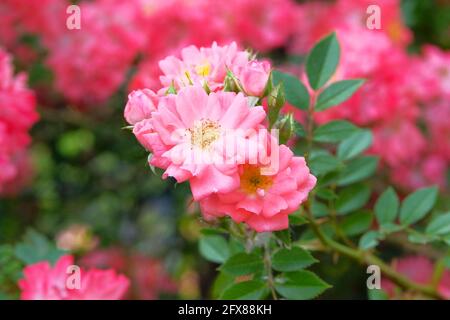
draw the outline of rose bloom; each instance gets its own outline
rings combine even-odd
[[[303,157],[296,157],[288,147],[281,145],[279,149],[279,164],[277,172],[266,174],[261,170],[264,166],[260,165],[244,164],[239,167],[239,186],[230,192],[213,194],[200,202],[203,215],[208,219],[227,215],[237,222],[244,222],[258,232],[274,231],[286,229],[289,224],[288,215],[298,209],[301,203],[307,199],[308,194],[316,184],[316,179],[310,172]]]
[[[181,89],[177,95],[171,94],[160,98],[157,111],[153,112],[151,118],[142,122],[149,122],[141,139],[154,153],[150,164],[166,169],[162,178],[173,177],[179,182],[189,180],[194,199],[198,200],[214,192],[220,192],[229,191],[238,185],[238,179],[236,161],[242,146],[246,144],[247,134],[254,133],[265,118],[266,114],[261,106],[249,107],[248,99],[241,93],[237,94],[233,92],[213,92],[208,95],[202,87],[189,86]],[[238,146],[232,150],[227,150],[226,146]],[[141,126],[141,121],[135,127]]]
[[[434,266],[432,262],[426,258],[421,256],[409,256],[393,260],[392,265],[396,271],[400,273],[415,283],[423,285],[431,285],[433,280]],[[444,299],[450,299],[450,269],[445,269],[438,282],[437,291]],[[396,293],[397,286],[387,278],[382,278],[381,283],[381,289],[385,291],[390,298],[397,298]]]
[[[48,261],[44,261],[29,265],[24,268],[23,273],[24,277],[20,280],[18,284],[21,290],[21,300],[114,300],[121,299],[127,291],[129,285],[129,281],[125,276],[116,274],[115,270],[103,270],[93,269],[85,271],[81,269],[80,276],[80,288],[68,288],[67,281],[71,274],[68,274],[68,268],[74,264],[74,256],[66,255],[59,258],[53,268]]]
[[[215,41],[211,47],[203,47],[199,49],[195,46],[190,46],[181,50],[181,59],[174,56],[170,56],[160,61],[159,65],[163,73],[160,79],[164,87],[162,90],[166,91],[172,84],[177,89],[194,84],[202,86],[207,84],[210,89],[214,91],[223,88],[225,77],[227,73],[227,68],[234,73],[240,68],[246,66],[248,62],[248,53],[244,51],[239,51],[236,43],[234,42],[226,46],[219,46]]]
[[[263,94],[269,79],[271,67],[270,63],[266,61],[261,61],[252,60],[245,66],[239,69],[237,76],[241,83],[244,90],[247,95],[259,97]]]

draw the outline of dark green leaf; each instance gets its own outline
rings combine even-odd
[[[226,289],[223,294],[221,298],[225,300],[256,300],[261,299],[265,296],[267,291],[264,282],[253,280],[242,282],[233,285]]]
[[[349,236],[354,236],[362,233],[369,229],[373,221],[371,212],[367,211],[362,211],[350,215],[345,217],[340,224],[341,227],[344,233]]]
[[[325,155],[321,155],[315,156],[310,158],[309,163],[308,163],[311,170],[314,175],[322,175],[332,171],[336,169],[340,166],[341,162],[333,156],[324,154]]]
[[[313,137],[314,141],[321,142],[327,142],[329,143],[338,142],[349,137],[359,129],[353,125],[353,124],[347,121],[341,120],[335,120],[337,121],[332,121],[325,124],[316,128],[313,133]]]
[[[322,91],[319,96],[315,107],[315,111],[322,111],[330,108],[334,106],[338,105],[348,99],[365,81],[358,79],[354,79],[352,80],[346,80],[340,81],[333,83]]]
[[[341,177],[338,182],[338,185],[341,186],[348,185],[353,183],[358,182],[372,175],[375,171],[377,167],[378,163],[378,158],[373,156],[363,156],[354,159],[347,163],[344,169],[341,173]]]
[[[340,48],[335,33],[332,33],[321,40],[315,45],[307,57],[306,64],[306,71],[310,85],[314,90],[318,90],[320,88],[329,80],[336,70],[340,56]]]
[[[229,258],[221,267],[221,270],[232,275],[237,276],[245,275],[255,273],[262,270],[264,266],[261,257],[255,254],[239,253]]]
[[[392,187],[387,188],[377,200],[374,207],[376,216],[379,223],[381,225],[392,222],[396,219],[398,211],[399,205],[399,200],[397,195],[395,191]]]
[[[216,235],[207,235],[209,236],[204,236],[200,238],[199,245],[199,250],[202,256],[206,259],[213,262],[218,263],[223,263],[229,256],[229,249],[228,244],[224,238],[220,236]]]
[[[377,246],[379,242],[379,240],[380,234],[376,231],[369,231],[363,235],[360,239],[359,244],[359,248],[363,250],[367,250]]]
[[[272,261],[272,265],[273,269],[283,272],[296,271],[307,267],[318,261],[309,253],[309,252],[299,247],[294,247],[290,249],[282,249],[277,251],[273,256]]]
[[[400,220],[401,224],[405,225],[409,225],[414,223],[418,221],[424,217],[431,209],[433,207],[436,200],[438,191],[437,187],[428,187],[426,188],[422,188],[407,196],[402,203],[400,211]]]
[[[450,232],[450,212],[447,213],[438,215],[427,225],[426,232],[427,233],[435,235],[442,235],[449,234]]]
[[[303,110],[307,110],[309,106],[309,95],[308,91],[305,86],[301,83],[299,79],[293,75],[275,70],[272,73],[274,84],[277,85],[282,82],[284,90],[284,95],[287,101],[292,105],[298,108]]]
[[[336,201],[336,210],[338,214],[346,214],[353,211],[357,210],[361,208],[366,204],[370,197],[371,192],[369,187],[365,185],[360,184],[356,184],[351,186],[344,189],[338,193],[338,198]]]
[[[277,292],[287,299],[303,300],[308,299],[312,299],[316,297],[320,294],[325,290],[330,287],[329,285],[312,272],[304,270],[295,272],[287,273],[282,277],[278,278],[275,287]]]
[[[342,141],[339,145],[337,150],[337,154],[338,158],[342,160],[346,160],[352,158],[366,150],[372,143],[372,138],[373,140],[372,133],[368,130],[360,130],[356,132],[349,137]]]

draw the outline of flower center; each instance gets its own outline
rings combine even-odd
[[[191,141],[191,145],[196,146],[202,149],[206,149],[214,142],[219,138],[220,134],[220,125],[216,122],[208,119],[204,119],[199,121],[195,123],[193,127],[188,130],[190,134]]]
[[[271,187],[273,182],[270,176],[261,175],[260,168],[256,166],[252,165],[245,165],[242,174],[240,178],[240,185],[242,190],[248,194],[255,194],[259,190],[266,190]]]
[[[195,67],[196,72],[199,76],[203,76],[204,77],[208,76],[211,70],[211,66],[209,62],[207,61],[206,61],[202,64],[200,64]]]

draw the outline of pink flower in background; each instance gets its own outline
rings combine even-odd
[[[124,2],[115,0],[102,0],[93,2],[84,2],[80,3],[81,17],[81,30],[69,30],[65,28],[59,28],[60,32],[49,45],[50,53],[47,59],[47,63],[54,73],[56,86],[71,102],[88,106],[95,106],[104,102],[116,91],[123,82],[127,71],[136,55],[145,43],[145,37],[140,27],[141,19],[141,3],[137,0]],[[120,19],[117,15],[120,11]]]
[[[382,160],[390,166],[394,168],[402,164],[411,164],[415,163],[422,158],[422,153],[425,149],[427,145],[425,137],[422,134],[419,129],[414,123],[400,120],[401,121],[395,121],[391,124],[387,123],[383,123],[379,126],[373,127],[374,141],[370,151],[380,156]]]
[[[229,138],[239,146],[244,143],[249,130],[256,130],[266,116],[263,108],[259,106],[250,108],[248,100],[242,93],[222,92],[213,92],[208,95],[203,88],[190,86],[184,88],[176,95],[168,95],[160,99],[157,111],[152,113],[151,124],[157,136],[149,136],[148,145],[152,145],[151,149],[166,150],[159,158],[169,162],[163,177],[174,177],[179,183],[189,179],[194,198],[198,200],[214,192],[229,191],[238,184],[236,166],[235,161],[228,165],[225,157],[224,148]],[[232,158],[237,155],[234,151],[226,157]],[[155,165],[155,161],[161,161],[153,157],[151,163]],[[233,134],[227,134],[231,129]]]
[[[210,89],[214,91],[223,87],[226,74],[228,69],[235,73],[242,67],[247,65],[249,54],[244,51],[239,51],[236,42],[226,46],[219,46],[215,41],[211,47],[205,48],[206,47],[198,48],[192,45],[181,50],[181,60],[172,55],[162,60],[159,64],[163,74],[160,78],[164,91],[172,85],[177,89],[194,84],[202,86],[207,84]]]
[[[17,190],[22,182],[28,180],[26,175],[30,175],[29,164],[26,150],[31,140],[28,132],[38,119],[38,115],[35,109],[36,103],[34,93],[26,86],[26,74],[20,74],[14,76],[11,58],[7,53],[0,48],[0,161],[2,170],[0,170],[0,194],[10,193]]]
[[[226,24],[226,26],[230,31],[233,39],[238,39],[239,43],[253,48],[259,51],[267,51],[284,45],[295,30],[295,23],[297,18],[295,2],[290,0],[268,0],[264,1],[256,0],[231,0],[216,2],[209,6],[216,6],[217,14],[218,17],[222,16]]]
[[[432,262],[426,258],[421,256],[409,256],[393,260],[392,265],[396,271],[400,273],[415,283],[423,285],[431,285],[433,280],[434,266]],[[450,299],[450,270],[446,269],[439,280],[438,285],[438,293],[441,294],[444,299]],[[381,287],[391,298],[395,298],[395,284],[386,278],[382,278]]]
[[[288,228],[288,215],[298,209],[301,203],[307,199],[309,193],[315,185],[316,179],[310,172],[303,157],[295,157],[292,152],[283,144],[279,148],[279,168],[275,174],[262,175],[261,165],[244,164],[239,167],[239,187],[227,193],[218,193],[210,196],[200,202],[202,213],[207,218],[227,215],[237,222],[244,222],[258,232],[275,231]]]
[[[104,269],[111,268],[129,275],[131,283],[131,289],[127,297],[131,295],[140,299],[157,299],[160,293],[168,293],[174,294],[177,290],[177,285],[173,279],[168,274],[163,265],[159,260],[138,254],[127,255],[125,251],[120,248],[107,248],[93,251],[82,257],[80,262],[83,267]]]
[[[54,267],[45,261],[26,266],[23,272],[24,278],[19,281],[19,286],[21,290],[21,300],[114,300],[121,299],[128,289],[129,281],[125,276],[116,274],[115,270],[100,270],[92,269],[87,271],[81,270],[80,275],[81,285],[80,289],[75,288],[73,289],[67,287],[66,282],[69,276],[68,269],[74,262],[73,256],[66,255],[59,258]]]

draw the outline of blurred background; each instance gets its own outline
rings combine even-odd
[[[279,68],[301,76],[304,55],[314,42],[332,30],[337,30],[344,56],[345,74],[368,79],[364,93],[339,108],[343,111],[328,114],[317,122],[343,117],[375,131],[376,142],[370,152],[380,156],[378,189],[393,183],[403,194],[424,185],[435,184],[441,186],[440,207],[449,210],[450,113],[450,0],[314,1],[275,0],[182,1],[118,0],[68,1],[62,0],[1,0],[0,5],[0,151],[0,224],[0,298],[19,298],[17,283],[24,266],[44,259],[54,261],[63,250],[73,253],[81,266],[114,268],[127,275],[133,283],[127,297],[135,299],[178,298],[214,298],[214,267],[199,256],[197,242],[203,225],[196,205],[191,203],[187,186],[160,179],[160,172],[152,173],[147,163],[147,154],[126,127],[122,113],[130,90],[141,88],[158,89],[158,61],[188,45],[209,46],[214,40],[223,45],[235,40],[241,48],[253,50]],[[326,281],[335,285],[323,298],[366,298],[365,271],[344,258],[337,260],[323,256],[316,270]],[[375,3],[381,7],[382,30],[369,30],[366,25],[367,6]],[[81,28],[70,30],[66,27],[67,8],[72,3],[81,8]],[[406,253],[404,248],[386,245],[383,256],[387,259]],[[289,109],[300,122],[302,118],[301,112]]]

